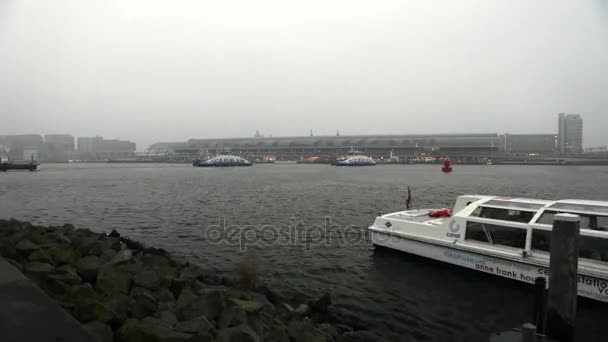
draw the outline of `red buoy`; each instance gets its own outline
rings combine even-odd
[[[443,163],[442,172],[447,173],[449,173],[453,171],[453,169],[451,165],[451,163],[447,158]]]

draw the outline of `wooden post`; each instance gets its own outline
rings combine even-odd
[[[526,323],[522,325],[521,336],[521,341],[524,342],[536,342],[536,340],[537,330],[535,325],[528,323]]]
[[[574,340],[574,334],[576,314],[578,270],[579,239],[580,229],[580,216],[571,214],[555,214],[551,238],[549,293],[547,324],[547,335],[556,339],[561,342],[570,342]]]
[[[547,282],[546,278],[540,277],[535,279],[534,291],[535,293],[535,301],[533,321],[537,328],[538,333],[543,334],[545,333],[545,329],[547,309],[547,291],[546,293],[547,286]]]

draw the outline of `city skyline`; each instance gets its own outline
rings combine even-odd
[[[608,8],[603,1],[494,1],[468,0],[444,3],[397,0],[366,1],[318,0],[296,4],[271,0],[212,3],[185,0],[177,4],[137,0],[122,2],[69,1],[56,3],[11,1],[0,2],[0,127],[0,134],[36,132],[69,132],[81,136],[99,135],[136,141],[141,148],[158,141],[173,141],[201,137],[249,137],[259,128],[265,135],[282,136],[307,135],[311,128],[318,135],[333,135],[338,128],[343,134],[456,133],[497,131],[529,133],[555,132],[554,113],[582,113],[585,118],[585,146],[605,145],[604,128],[608,123],[608,100],[603,91],[608,88]]]

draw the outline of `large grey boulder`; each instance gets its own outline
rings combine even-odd
[[[47,263],[32,262],[24,265],[23,270],[24,274],[39,284],[43,284],[46,278],[54,268],[53,266]]]
[[[166,311],[161,311],[157,314],[157,318],[165,324],[170,327],[174,327],[177,322],[178,321],[176,316],[173,312],[164,310]]]
[[[133,257],[133,251],[129,249],[125,249],[116,253],[116,254],[109,263],[112,264],[119,264],[129,262]]]
[[[213,325],[203,316],[202,316],[186,321],[182,322],[178,322],[175,326],[175,330],[179,332],[187,333],[196,334],[213,331],[214,329]]]
[[[48,253],[53,259],[55,264],[59,266],[59,265],[72,264],[79,258],[79,255],[72,249],[68,246],[61,246],[55,245],[48,249]]]
[[[157,271],[153,269],[149,268],[136,274],[133,278],[134,283],[137,285],[150,290],[158,290],[160,287],[160,278]]]
[[[89,282],[94,283],[98,275],[100,268],[102,266],[98,256],[90,255],[79,259],[76,261],[75,266],[76,269],[82,278]]]
[[[32,252],[40,249],[40,246],[37,244],[28,239],[21,239],[23,240],[19,241],[15,247],[16,251],[26,254],[28,254]]]
[[[44,263],[53,264],[53,260],[50,255],[46,252],[42,250],[36,250],[29,254],[28,259],[29,261],[34,262],[40,262]]]
[[[181,320],[189,320],[200,316],[204,316],[211,320],[216,320],[225,308],[225,301],[223,292],[219,291],[210,291],[210,292],[194,299],[181,307],[178,299],[178,318]]]
[[[158,306],[156,299],[152,295],[146,291],[142,291],[131,295],[131,299],[130,304],[129,311],[132,317],[141,319],[149,316],[153,316],[157,310]]]
[[[93,321],[83,325],[83,326],[92,336],[96,337],[98,342],[113,342],[113,334],[112,330],[110,326],[102,322],[97,321]]]
[[[129,294],[131,286],[132,279],[131,278],[131,274],[125,271],[118,269],[112,265],[103,266],[99,272],[95,286],[98,290],[107,294],[117,294],[115,293]]]

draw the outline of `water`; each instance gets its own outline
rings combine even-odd
[[[471,193],[522,196],[552,199],[567,198],[608,199],[608,167],[510,166],[457,166],[453,174],[442,174],[437,166],[408,165],[380,166],[365,168],[340,168],[323,165],[259,165],[249,168],[216,169],[196,168],[186,165],[162,165],[73,164],[69,165],[43,165],[41,173],[13,172],[0,174],[0,217],[34,221],[41,224],[69,223],[99,231],[119,230],[122,234],[168,250],[177,255],[193,260],[214,271],[229,274],[246,258],[256,258],[262,279],[284,295],[291,297],[316,296],[329,291],[337,308],[345,315],[361,319],[368,327],[392,339],[431,341],[485,341],[491,332],[509,329],[530,319],[532,310],[531,288],[526,285],[386,250],[375,251],[365,238],[365,230],[378,211],[389,212],[403,209],[407,184],[412,187],[415,207],[433,207],[450,206],[457,195]],[[600,325],[600,317],[607,317],[607,306],[583,300],[579,308],[579,340],[604,341],[608,328]],[[223,242],[216,237],[221,221],[230,232]],[[266,233],[266,240],[259,240],[257,245],[251,245],[255,231]],[[319,235],[324,230],[333,233],[331,241],[320,241]],[[278,242],[276,233],[285,234],[296,230],[300,235],[281,235]],[[335,238],[340,232],[347,232],[343,239]]]

